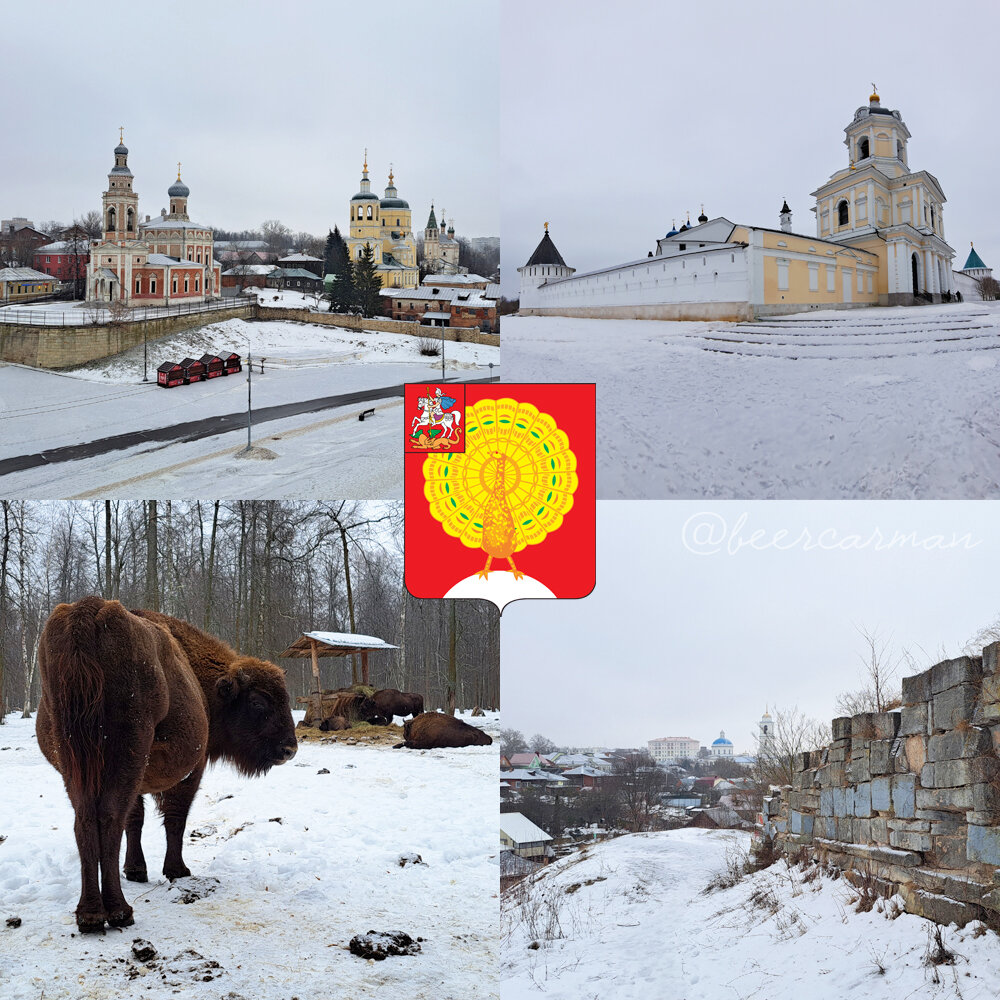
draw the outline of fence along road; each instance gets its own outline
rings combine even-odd
[[[58,311],[51,308],[18,308],[14,306],[0,307],[0,323],[16,325],[71,326],[88,326],[107,323],[109,310],[99,303]],[[184,303],[163,307],[132,307],[121,321],[128,323],[180,315],[246,308],[247,312],[251,311],[253,303],[233,297],[215,301],[196,303]]]

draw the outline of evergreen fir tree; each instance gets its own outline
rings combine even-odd
[[[335,239],[332,229],[328,234],[326,241],[324,253],[324,275],[331,274],[335,272]]]
[[[354,286],[356,302],[365,317],[371,317],[376,315],[380,312],[382,282],[374,260],[374,252],[371,244],[365,243],[361,258],[354,263]]]
[[[331,312],[340,313],[348,313],[357,303],[352,264],[346,244],[335,226],[334,234],[333,273],[335,279],[328,295]]]

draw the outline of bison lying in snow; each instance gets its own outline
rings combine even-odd
[[[352,725],[358,722],[366,722],[373,725],[387,725],[391,719],[387,718],[372,699],[359,692],[343,691],[337,692],[332,702],[324,702],[324,714],[327,718],[336,717],[343,717]]]
[[[395,746],[397,748],[427,749],[449,747],[463,747],[473,745],[489,745],[493,742],[490,736],[479,729],[451,716],[439,713],[423,713],[404,723],[404,742]]]
[[[415,717],[424,711],[424,700],[421,694],[404,692],[394,689],[381,689],[374,694],[373,700],[380,711],[391,721],[394,716],[404,717],[411,714]]]
[[[228,760],[246,775],[258,775],[296,755],[296,742],[283,671],[272,663],[239,655],[226,644],[177,619],[154,612],[129,612],[118,602],[89,597],[73,604],[58,604],[46,624],[38,645],[42,692],[36,720],[38,743],[49,762],[61,773],[76,814],[75,831],[81,864],[82,892],[76,911],[76,924],[84,933],[133,923],[133,911],[122,894],[118,865],[122,831],[128,833],[124,873],[132,881],[147,881],[146,863],[141,847],[144,793],[151,793],[163,817],[167,843],[163,872],[169,880],[191,874],[182,859],[182,840],[188,811],[208,761]]]

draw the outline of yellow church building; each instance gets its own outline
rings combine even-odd
[[[377,270],[381,277],[383,288],[416,288],[419,284],[416,243],[412,230],[411,211],[407,202],[399,197],[391,168],[388,177],[389,183],[382,198],[371,191],[366,153],[359,191],[352,198],[350,204],[350,236],[345,240],[352,261],[361,260],[366,245],[371,246]]]
[[[670,230],[646,258],[581,274],[566,265],[547,232],[527,263],[521,269],[520,313],[619,318],[738,320],[823,308],[851,308],[881,304],[914,304],[952,299],[952,249],[944,239],[943,208],[945,197],[937,179],[926,171],[911,172],[908,165],[908,132],[899,112],[882,108],[875,91],[845,129],[848,163],[813,193],[816,235],[794,233],[787,200],[781,206],[778,229],[735,223],[721,216],[710,221],[703,211],[696,224]]]

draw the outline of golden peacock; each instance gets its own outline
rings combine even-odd
[[[448,533],[470,548],[481,548],[487,555],[485,566],[477,575],[488,578],[493,559],[506,559],[515,580],[524,577],[514,564],[513,554],[542,541],[561,526],[565,514],[571,509],[578,484],[576,457],[569,446],[569,439],[550,415],[525,402],[506,398],[481,400],[466,408],[466,452],[428,456],[424,463],[425,493],[432,515]]]

